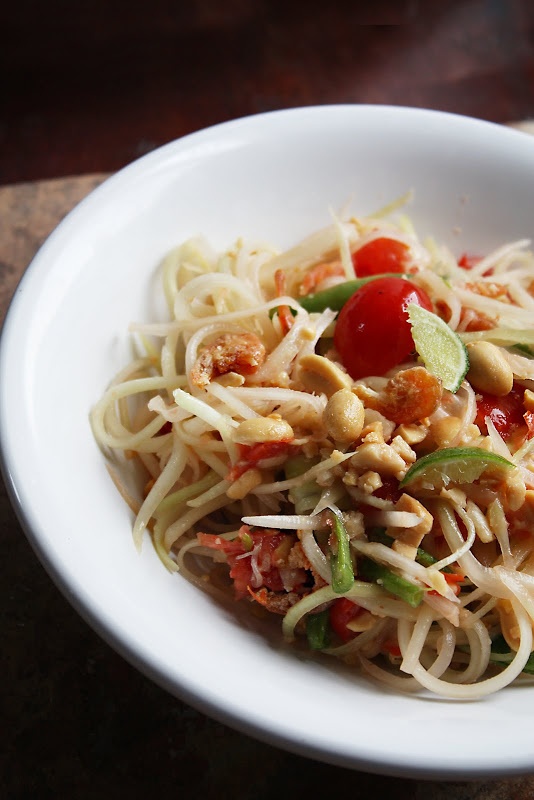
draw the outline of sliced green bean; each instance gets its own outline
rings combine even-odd
[[[383,544],[389,547],[391,547],[394,541],[394,538],[385,533],[386,528],[374,528],[369,531],[369,540]],[[421,547],[418,546],[415,561],[425,567],[431,566],[437,562],[437,559]],[[450,573],[453,571],[447,566],[440,571]]]
[[[329,613],[327,608],[317,614],[309,614],[306,618],[306,635],[310,648],[316,650],[321,650],[325,648],[329,645],[329,635],[330,631],[329,620]]]
[[[337,593],[342,594],[348,591],[352,586],[354,582],[354,572],[351,558],[349,537],[344,524],[340,516],[332,511],[333,530],[336,540],[337,547],[336,552],[332,554],[331,562],[332,578],[332,588]]]
[[[334,311],[339,311],[351,296],[364,285],[370,281],[386,277],[409,278],[409,276],[399,273],[385,273],[382,274],[359,278],[342,283],[319,292],[306,295],[299,299],[300,304],[309,312],[321,312],[328,308]]]
[[[387,591],[395,595],[413,607],[418,607],[422,601],[425,593],[424,589],[399,576],[386,567],[373,561],[372,559],[364,557],[358,563],[358,571],[360,576],[368,580],[378,583]]]
[[[296,514],[304,514],[309,512],[316,506],[321,494],[321,490],[317,485],[315,481],[309,481],[298,487],[294,487],[289,491],[289,496],[294,505]],[[289,479],[296,477],[304,473],[318,462],[318,458],[309,459],[302,455],[298,455],[286,460],[284,467],[285,477]]]
[[[492,640],[490,656],[490,661],[504,667],[511,662],[515,654],[508,645],[503,635],[499,634],[496,638]],[[522,671],[527,674],[534,674],[534,652],[532,652],[529,657]]]

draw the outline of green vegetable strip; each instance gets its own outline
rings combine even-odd
[[[294,505],[296,514],[304,514],[309,512],[314,509],[321,496],[321,490],[314,481],[309,481],[301,486],[292,488],[289,493],[289,498]],[[297,455],[287,460],[284,466],[285,478],[290,479],[296,477],[304,473],[317,463],[320,459],[309,459],[301,455]]]
[[[306,635],[310,648],[316,650],[321,650],[327,647],[329,643],[329,613],[327,608],[321,612],[315,614],[311,614],[306,617]]]
[[[504,667],[511,662],[515,654],[510,649],[503,635],[499,634],[492,642],[490,656],[490,661]],[[534,675],[534,652],[532,652],[523,669],[523,673]]]
[[[518,351],[520,355],[526,356],[530,358],[534,357],[534,352],[530,346],[522,344],[516,344],[509,349],[513,352],[514,350]]]
[[[368,558],[364,557],[359,563],[359,575],[362,577],[380,584],[387,591],[395,595],[415,608],[422,602],[426,590],[397,575],[386,567]]]
[[[332,588],[337,593],[342,594],[348,591],[352,586],[354,582],[354,574],[350,550],[349,537],[342,520],[336,513],[332,513],[333,523],[333,530],[337,543],[337,548],[336,552],[332,554],[331,562],[332,578]]]
[[[158,517],[162,514],[176,509],[188,500],[201,494],[212,487],[221,480],[220,476],[216,474],[212,469],[202,479],[174,492],[163,499],[157,508],[154,516]]]
[[[347,301],[357,290],[370,281],[378,278],[389,277],[410,277],[405,275],[397,273],[385,273],[380,275],[369,276],[364,278],[356,279],[342,283],[320,292],[307,295],[299,299],[300,304],[309,312],[321,312],[328,308],[338,312]]]
[[[369,533],[369,541],[378,542],[387,546],[391,547],[395,539],[386,534],[384,528],[372,528]],[[431,566],[438,561],[429,553],[422,548],[418,546],[415,561],[425,567]],[[452,573],[454,571],[449,567],[445,567],[440,571],[448,573]]]

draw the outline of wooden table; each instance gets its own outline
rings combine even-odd
[[[70,3],[59,0],[15,3],[5,0],[0,13],[0,184],[115,170],[156,146],[200,128],[240,116],[294,106],[333,103],[400,104],[460,113],[498,122],[508,122],[534,116],[534,3],[530,0],[238,0],[167,0]]]
[[[315,797],[319,786],[328,787],[329,796],[397,800],[527,800],[534,797],[534,775],[504,780],[453,783],[410,780],[355,772],[295,756],[240,734],[181,703],[147,680],[116,654],[78,617],[50,580],[30,550],[1,483],[0,488],[0,607],[2,611],[0,634],[2,658],[0,752],[0,795],[10,800],[21,798],[104,798],[173,797],[265,800],[278,797],[301,798]],[[106,176],[101,174],[0,187],[0,319],[4,317],[9,299],[34,252],[63,216]]]

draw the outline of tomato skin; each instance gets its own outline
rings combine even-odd
[[[355,380],[371,375],[380,376],[405,360],[414,349],[414,345],[407,313],[408,304],[415,303],[430,311],[432,310],[432,303],[426,292],[406,279],[393,277],[383,277],[368,282],[354,293],[342,308],[337,319],[334,335],[334,343],[343,364],[351,376]]]
[[[361,613],[362,609],[359,605],[344,597],[340,597],[329,607],[329,621],[332,629],[343,642],[351,641],[358,634],[347,628],[347,624]]]
[[[384,237],[379,237],[368,242],[352,254],[352,262],[357,277],[364,277],[386,273],[404,273],[409,249],[407,245],[397,240]]]
[[[523,402],[524,390],[520,387],[514,387],[510,393],[503,397],[499,397],[485,393],[477,393],[477,412],[475,423],[484,435],[488,435],[485,419],[488,416],[503,439],[508,440],[518,431],[525,428],[527,422],[524,417],[525,411]]]
[[[281,440],[280,441],[264,442],[260,442],[250,445],[238,444],[239,461],[230,469],[227,479],[233,482],[236,480],[249,469],[255,466],[258,462],[290,452],[292,445],[290,440],[285,441]]]
[[[469,270],[471,269],[479,263],[482,257],[466,253],[463,253],[458,260],[458,266],[464,269]]]

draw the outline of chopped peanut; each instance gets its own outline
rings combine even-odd
[[[400,424],[396,430],[396,435],[401,436],[407,444],[412,445],[421,443],[426,437],[428,433],[428,429],[424,425],[408,424]]]
[[[383,485],[379,472],[369,471],[366,472],[357,479],[356,486],[367,494],[371,494]]]
[[[417,549],[425,535],[431,531],[433,524],[433,517],[428,511],[419,501],[407,494],[403,494],[396,504],[395,510],[414,513],[421,518],[421,522],[410,528],[397,528],[391,527],[387,529],[387,533],[394,538],[393,549],[414,560],[417,553]]]
[[[363,428],[361,432],[362,441],[366,443],[384,443],[385,440],[384,435],[382,421],[374,421]]]
[[[512,474],[506,480],[503,485],[501,490],[504,496],[504,500],[506,504],[511,511],[518,511],[522,506],[525,501],[526,495],[526,486],[523,478],[518,470],[514,470]]]
[[[452,416],[447,416],[435,421],[430,428],[430,434],[438,447],[448,447],[459,433],[462,423],[459,417]]]
[[[354,455],[350,459],[351,466],[363,469],[365,472],[369,470],[379,472],[383,475],[393,475],[400,480],[406,474],[407,468],[405,461],[402,458],[390,445],[383,443],[372,443],[366,442],[356,448]]]
[[[415,452],[406,442],[401,436],[397,436],[391,441],[390,445],[403,459],[407,464],[411,464],[415,462],[417,458],[417,454]]]

